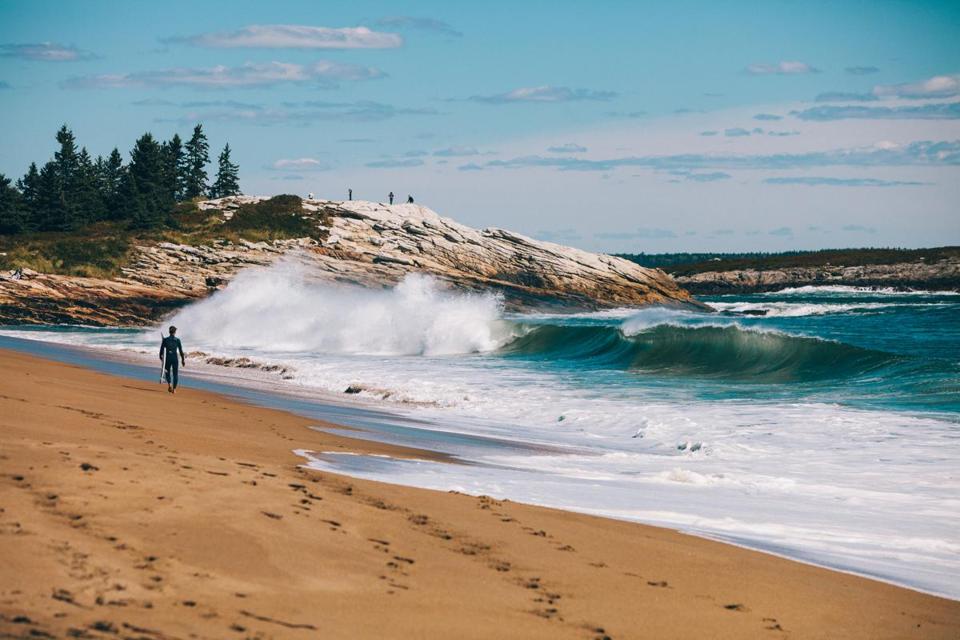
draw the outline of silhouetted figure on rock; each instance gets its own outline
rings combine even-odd
[[[389,200],[389,204],[392,205],[394,200],[394,193],[391,191],[388,196]]]
[[[407,203],[411,204],[414,203],[414,197],[413,199],[412,195],[408,195],[407,202]]]

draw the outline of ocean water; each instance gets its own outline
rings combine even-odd
[[[326,401],[345,402],[383,410],[382,429],[373,428],[366,437],[447,451],[472,464],[461,465],[301,451],[305,465],[408,485],[483,494],[666,526],[960,599],[960,295],[810,286],[767,294],[703,297],[714,313],[659,308],[566,315],[506,314],[497,296],[454,294],[426,276],[410,276],[393,290],[374,291],[318,284],[302,266],[282,264],[244,272],[222,292],[184,309],[173,318],[187,350],[287,368],[283,374],[253,368],[228,370],[244,381]],[[136,358],[154,357],[160,331],[6,326],[0,334],[86,346]],[[223,367],[189,367],[184,375],[212,375]]]

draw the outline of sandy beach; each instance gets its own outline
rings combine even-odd
[[[107,375],[10,351],[0,353],[0,637],[195,638],[942,638],[960,637],[960,603],[663,529],[474,496],[406,488],[302,469],[294,450],[347,451],[436,459],[432,453],[341,437],[309,429],[318,422],[187,388],[172,397],[163,386]]]

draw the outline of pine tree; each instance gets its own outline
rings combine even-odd
[[[40,195],[39,191],[40,185],[39,171],[35,162],[32,162],[23,178],[19,179],[16,186],[22,195],[22,200],[25,211],[25,227],[27,231],[37,230],[40,225]]]
[[[191,138],[185,145],[186,152],[184,178],[183,199],[190,199],[205,195],[208,188],[206,166],[209,162],[209,146],[201,124],[196,124]]]
[[[218,159],[218,171],[216,180],[210,191],[210,197],[217,198],[229,196],[240,195],[238,176],[239,167],[230,161],[230,149],[229,144],[226,144]]]
[[[74,193],[69,196],[74,200],[76,208],[76,218],[74,226],[86,224],[104,219],[105,215],[104,201],[100,187],[96,168],[86,148],[82,148],[78,156],[77,173],[75,179]]]
[[[4,175],[0,173],[0,234],[18,234],[26,230],[26,212],[21,193]]]
[[[127,216],[121,198],[125,170],[121,154],[115,147],[106,160],[98,158],[97,167],[97,175],[99,187],[105,210],[105,218],[110,219],[122,219]]]
[[[150,133],[145,133],[136,143],[131,153],[131,161],[125,176],[122,198],[124,205],[129,210],[133,227],[138,228],[149,228],[161,225],[174,206],[173,195],[167,187],[164,155],[161,147]]]
[[[78,197],[81,187],[81,174],[80,159],[77,149],[75,137],[71,130],[64,124],[57,133],[56,138],[61,148],[55,153],[53,163],[59,193],[49,195],[51,204],[48,219],[49,230],[69,230],[77,228],[86,222]]]
[[[186,157],[181,139],[178,134],[174,134],[170,141],[163,143],[162,150],[164,157],[165,183],[176,201],[181,201],[185,192],[186,182]]]

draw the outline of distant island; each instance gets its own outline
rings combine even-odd
[[[615,254],[647,268],[660,268],[674,277],[678,283],[694,294],[711,295],[730,293],[750,293],[779,290],[787,287],[835,285],[920,290],[960,290],[960,246],[919,249],[871,248],[829,249],[814,251],[715,253]]]

